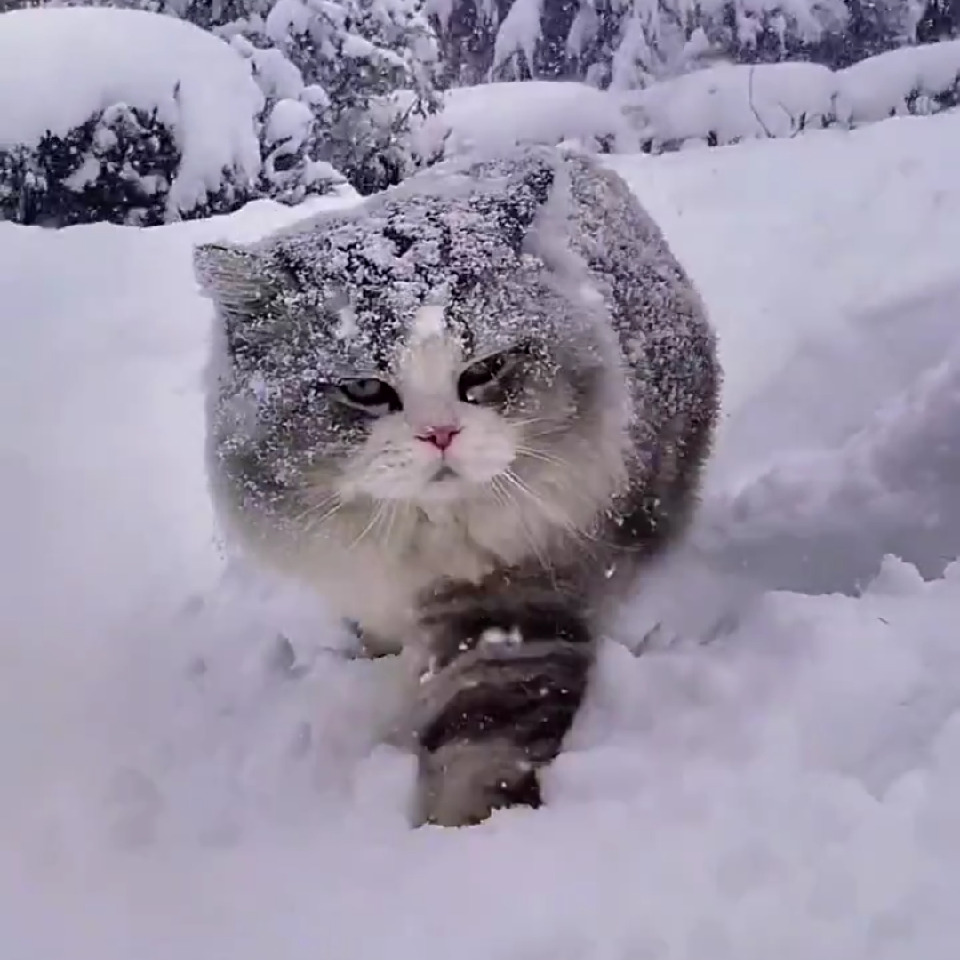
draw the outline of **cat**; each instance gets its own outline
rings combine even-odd
[[[226,526],[254,556],[316,588],[334,610],[357,625],[370,655],[401,651],[416,668],[409,718],[418,760],[415,822],[455,826],[479,823],[500,807],[542,805],[541,772],[558,754],[588,691],[598,637],[642,567],[676,541],[692,515],[717,421],[721,375],[714,334],[699,295],[661,233],[622,178],[589,156],[561,148],[520,147],[498,157],[445,162],[349,209],[322,213],[250,245],[204,244],[194,252],[197,277],[218,318],[211,370],[208,446],[212,495]]]

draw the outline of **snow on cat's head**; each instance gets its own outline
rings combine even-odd
[[[236,501],[305,531],[326,532],[346,522],[357,537],[366,521],[388,537],[393,506],[431,513],[441,505],[488,503],[528,514],[551,512],[557,524],[576,524],[585,495],[576,478],[598,437],[611,369],[594,303],[580,299],[579,288],[529,242],[547,209],[555,209],[556,169],[550,157],[535,153],[458,173],[422,175],[355,210],[324,215],[247,248],[208,244],[196,252],[200,282],[218,307],[221,337],[211,428],[215,459]]]

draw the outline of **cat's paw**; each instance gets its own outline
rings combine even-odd
[[[543,803],[537,769],[515,745],[503,742],[468,743],[451,742],[432,753],[422,753],[420,757],[414,819],[416,824],[455,827],[471,826],[483,822],[497,809],[520,806],[538,808]]]

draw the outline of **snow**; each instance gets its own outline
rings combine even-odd
[[[912,95],[933,97],[958,86],[960,82],[960,39],[922,46],[901,48],[862,61],[847,68],[839,74],[839,94],[838,113],[842,120],[851,124],[877,121],[896,113],[907,113],[907,100]]]
[[[732,4],[726,0],[617,0],[613,2],[570,3],[563,12],[541,0],[475,0],[476,15],[468,13],[458,26],[473,35],[461,38],[460,54],[467,54],[469,74],[477,79],[515,79],[521,76],[581,76],[623,91],[645,86],[656,79],[681,73],[707,58],[736,57],[750,50],[761,50],[765,56],[805,48],[811,53],[824,41],[848,39],[849,52],[860,55],[871,44],[862,34],[867,20],[841,0],[751,0]],[[882,4],[871,12],[867,32],[908,42],[914,37],[925,6],[917,0],[896,4]],[[425,0],[425,7],[449,40],[453,0]]]
[[[954,960],[960,924],[954,904],[960,861],[960,657],[955,627],[960,611],[957,436],[960,191],[960,115],[946,114],[714,150],[610,158],[651,208],[698,282],[715,317],[727,370],[724,427],[692,546],[651,578],[604,651],[591,703],[545,785],[547,807],[503,812],[480,827],[459,831],[407,827],[413,760],[378,740],[391,712],[395,662],[344,660],[332,651],[347,640],[306,597],[251,570],[221,548],[202,472],[204,370],[211,317],[190,274],[190,244],[219,238],[250,239],[334,200],[318,199],[296,211],[260,201],[228,217],[141,230],[101,225],[52,232],[0,223],[6,342],[0,357],[1,556],[0,565],[0,927],[8,960],[69,956],[81,960],[368,958],[490,960]],[[828,582],[812,585],[799,551],[830,559]],[[656,619],[664,623],[640,658],[630,653]],[[731,540],[743,561],[717,566]],[[819,538],[858,549],[823,551]]]
[[[265,139],[270,145],[289,140],[292,151],[298,149],[310,136],[315,118],[312,110],[304,103],[298,100],[288,98],[277,101],[270,113],[266,124]]]
[[[239,55],[249,62],[254,77],[266,97],[295,99],[302,95],[305,88],[300,71],[284,54],[281,50],[274,48],[261,49],[256,47],[243,36],[237,34],[230,37],[230,44]]]
[[[826,126],[852,127],[878,121],[897,114],[936,112],[934,101],[937,96],[955,97],[960,80],[960,41],[946,41],[902,48],[862,60],[851,67],[835,72],[822,65],[797,61],[755,65],[723,63],[620,95],[623,109],[641,140],[656,153],[665,147],[712,142],[720,146],[751,138],[787,137]],[[916,97],[928,98],[927,110],[909,103]]]
[[[279,0],[273,6],[266,18],[264,23],[267,35],[278,44],[282,44],[288,37],[292,35],[309,33],[311,14],[311,4],[302,0]],[[336,15],[338,11],[330,4],[327,11],[332,15]]]
[[[480,149],[494,154],[518,143],[557,144],[566,141],[578,141],[592,147],[609,140],[613,149],[625,152],[637,149],[637,139],[621,110],[619,100],[610,94],[580,82],[528,81],[496,83],[446,91],[443,110],[425,120],[414,133],[414,149],[420,156],[429,156],[443,145],[446,158],[463,155]]]
[[[828,364],[841,392],[849,375],[840,371],[856,362],[857,351],[870,350],[872,368],[884,371],[881,383],[859,385],[865,397],[833,396],[820,385],[802,403],[818,403],[820,422],[864,415],[915,371],[918,363],[941,359],[951,333],[920,309],[925,300],[949,299],[958,278],[955,251],[960,240],[960,199],[953,184],[960,153],[956,132],[960,116],[947,114],[930,117],[900,117],[854,131],[824,130],[791,140],[751,141],[730,149],[684,152],[670,157],[608,158],[611,166],[623,173],[684,255],[723,333],[720,352],[728,374],[724,407],[731,416],[767,386],[781,382],[783,364],[798,353],[818,353],[817,363]],[[896,310],[905,304],[915,315],[916,325],[905,342],[894,327]],[[736,209],[736,233],[746,241],[718,247],[718,237],[729,228],[729,209]],[[851,143],[857,144],[856,162],[850,162]],[[747,298],[737,283],[749,286]]]
[[[151,112],[156,108],[159,119],[171,127],[182,155],[180,168],[171,188],[168,201],[172,211],[189,210],[221,187],[224,169],[235,171],[241,179],[253,180],[259,171],[260,155],[254,120],[263,103],[261,92],[243,61],[224,41],[180,19],[128,9],[60,7],[6,12],[0,21],[0,149],[37,143],[47,130],[62,135],[105,109],[119,103]]]
[[[495,75],[511,60],[520,58],[529,74],[533,74],[534,55],[536,46],[540,36],[540,23],[542,14],[543,0],[515,0],[499,26],[496,35],[493,56],[492,71]],[[524,71],[516,64],[512,72],[521,78]]]
[[[574,139],[591,148],[630,154],[642,148],[652,152],[700,146],[735,144],[747,139],[789,138],[829,127],[851,128],[901,114],[938,112],[937,96],[954,103],[960,86],[960,40],[902,48],[861,61],[846,70],[834,71],[823,65],[799,61],[752,65],[722,63],[633,90],[600,90],[586,83],[547,81],[505,82],[446,91],[443,111],[424,120],[414,134],[414,152],[429,157],[442,147],[447,157],[482,149],[496,152],[516,143],[557,143]],[[497,42],[521,43],[523,18],[538,5],[515,3],[509,16],[519,18],[510,32],[503,25]],[[512,56],[516,48],[509,45],[502,57]],[[642,25],[637,20],[638,42],[642,39]],[[624,70],[634,70],[633,55]],[[620,52],[629,53],[626,37]]]
[[[796,128],[797,118],[803,114],[812,127],[831,114],[836,90],[835,74],[825,66],[802,62],[785,62],[760,66],[724,64],[684,75],[674,80],[654,84],[642,91],[623,95],[628,113],[638,125],[640,136],[656,143],[705,139],[712,134],[718,144],[727,144],[746,137],[787,136]]]

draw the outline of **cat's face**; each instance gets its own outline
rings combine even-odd
[[[577,302],[541,260],[522,249],[516,217],[528,227],[544,198],[516,189],[506,215],[487,197],[403,198],[358,218],[328,219],[257,249],[202,247],[197,259],[206,289],[219,304],[223,325],[224,368],[214,428],[220,456],[249,497],[309,524],[346,505],[407,504],[430,514],[433,507],[483,499],[511,504],[529,499],[531,508],[577,483],[576,473],[604,425],[609,359]]]
[[[425,505],[473,497],[519,479],[513,471],[519,455],[533,451],[542,399],[531,387],[534,370],[544,365],[528,338],[480,356],[466,351],[464,341],[446,326],[443,307],[425,305],[411,319],[409,332],[383,376],[342,379],[331,396],[329,413],[336,417],[336,404],[363,415],[364,437],[343,460],[337,485],[342,495],[365,495],[378,500],[405,500]]]

